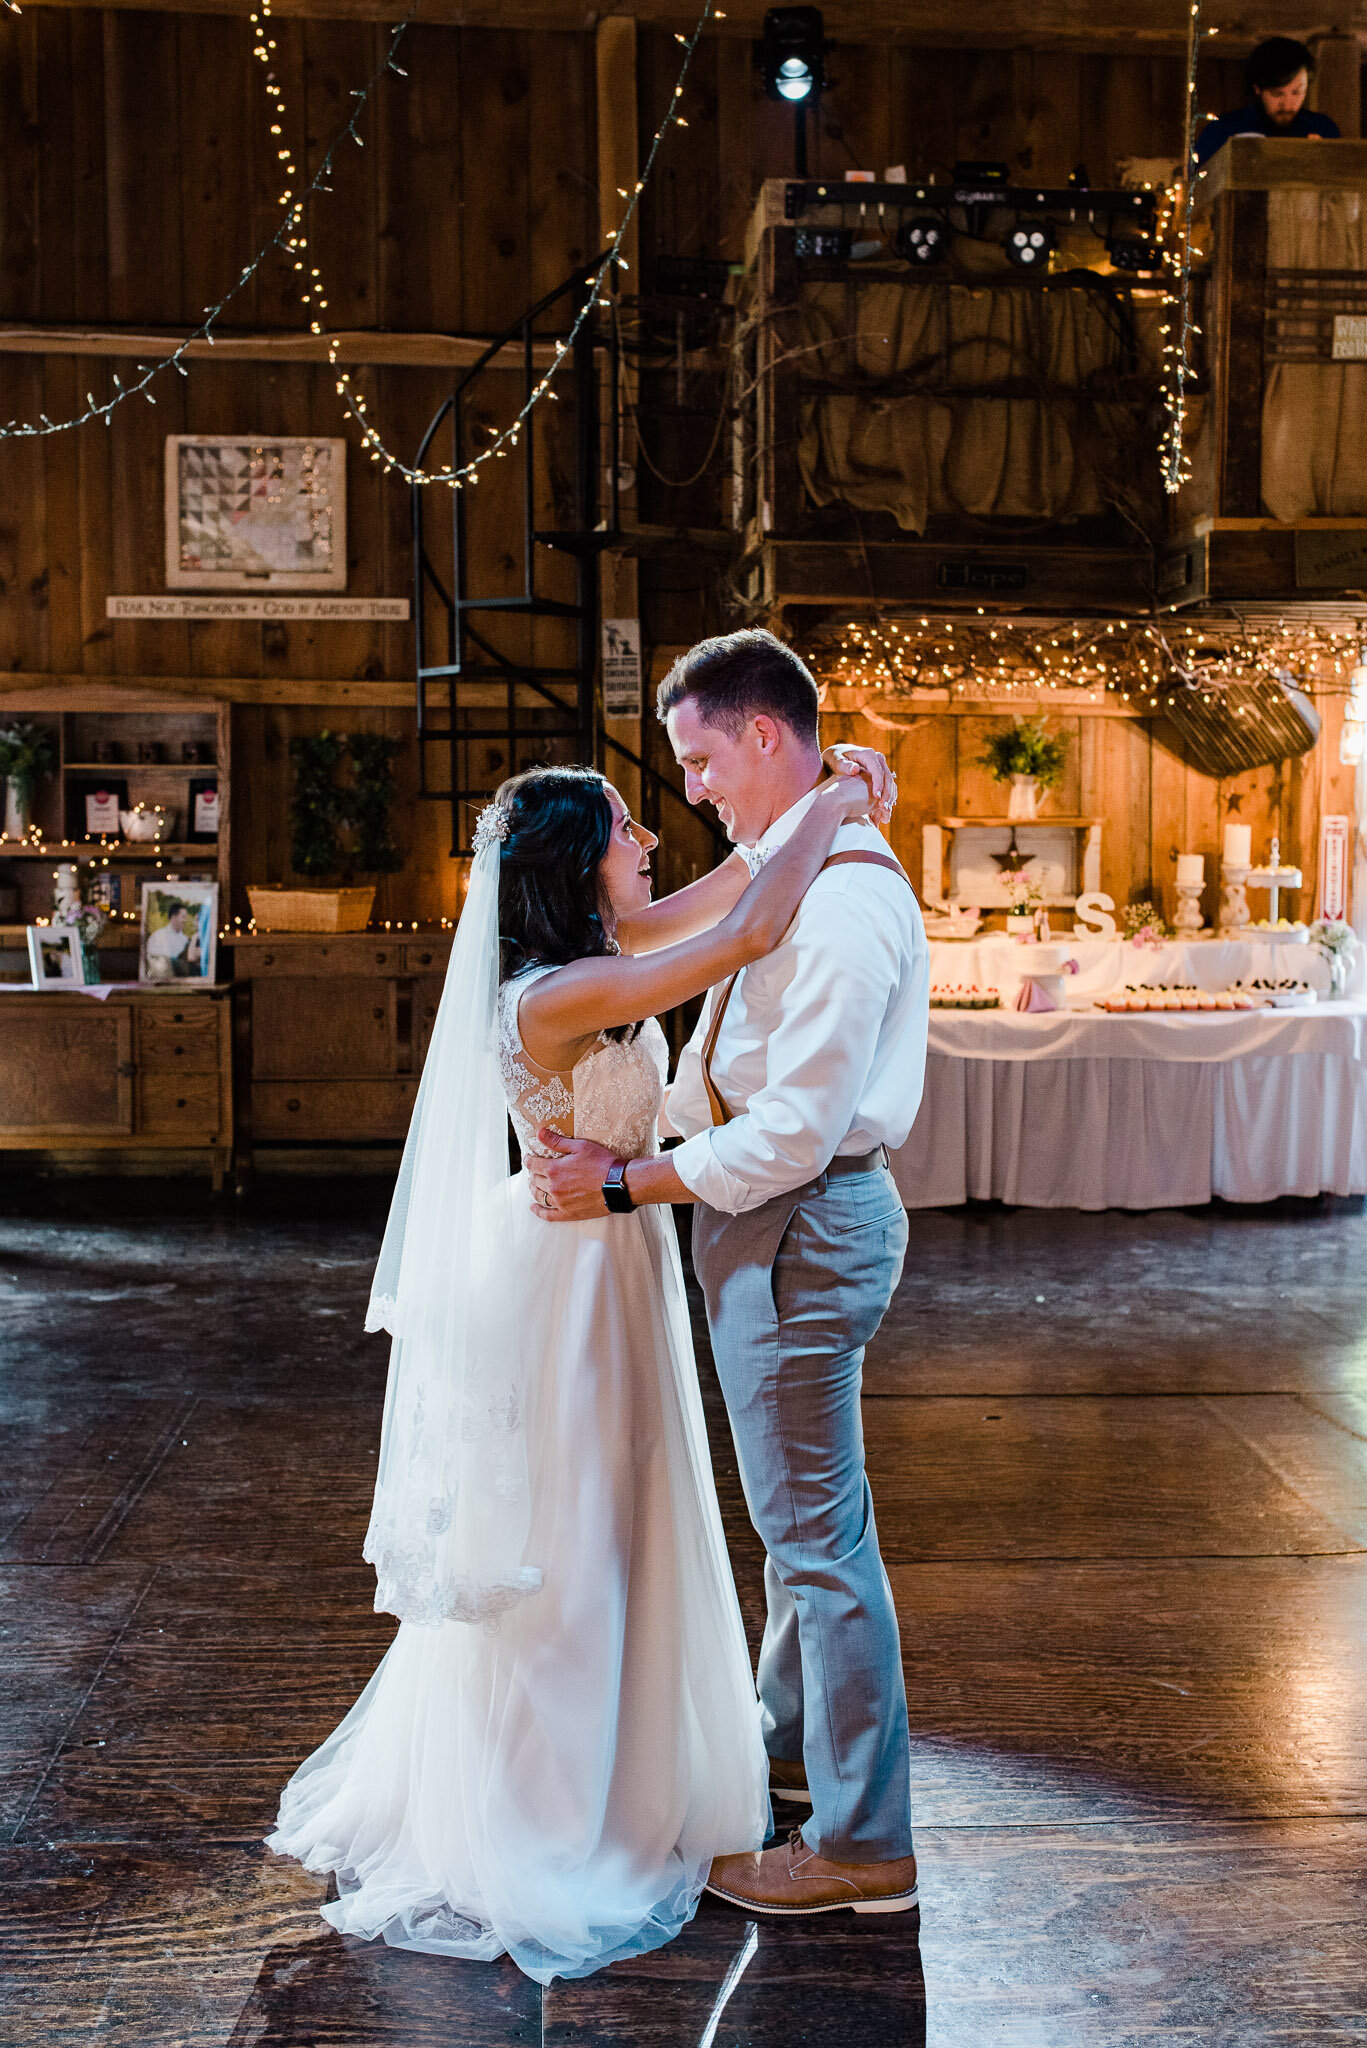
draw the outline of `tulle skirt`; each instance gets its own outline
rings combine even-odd
[[[580,1975],[668,1942],[693,1913],[713,1855],[758,1847],[768,1827],[767,1771],[753,1680],[715,1495],[673,1221],[658,1208],[573,1225],[541,1223],[530,1211],[528,1182],[518,1174],[506,1188],[508,1253],[525,1273],[527,1314],[521,1376],[527,1419],[532,1515],[527,1561],[543,1568],[543,1586],[489,1626],[404,1624],[358,1702],[287,1785],[270,1847],[336,1877],[340,1898],[323,1912],[338,1930],[424,1951],[491,1960],[505,1951],[536,1980]]]

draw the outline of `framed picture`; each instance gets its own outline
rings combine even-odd
[[[66,785],[66,835],[73,840],[105,837],[117,839],[121,836],[119,811],[129,809],[129,785],[126,777],[96,779],[89,777],[69,776]]]
[[[71,927],[28,926],[26,932],[32,983],[35,989],[44,990],[82,986],[85,981],[78,935]]]
[[[188,981],[213,982],[216,963],[218,884],[211,881],[159,879],[142,883],[138,982],[145,985],[167,985]]]
[[[219,835],[219,779],[215,776],[191,778],[189,782],[187,808],[187,841],[198,843],[216,842]]]
[[[345,479],[347,443],[341,438],[275,436],[169,435],[165,451],[165,528],[166,582],[169,590],[340,592],[346,589]]]

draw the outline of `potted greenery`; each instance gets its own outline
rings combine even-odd
[[[979,760],[996,781],[1011,783],[1007,815],[1014,820],[1030,820],[1036,816],[1041,793],[1058,783],[1066,760],[1066,740],[1061,736],[1049,737],[1043,715],[1030,719],[1018,717],[1009,725],[991,735]]]
[[[0,781],[5,782],[4,831],[7,837],[21,838],[28,832],[37,780],[53,773],[57,766],[57,755],[52,732],[49,728],[21,721],[0,730]]]

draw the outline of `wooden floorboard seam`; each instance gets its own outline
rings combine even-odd
[[[16,1845],[61,1756],[69,1738],[102,1680],[107,1669],[126,1637],[156,1581],[161,1567],[153,1564],[124,1621],[113,1637],[95,1673],[54,1746],[53,1751],[9,1836],[10,1845]]]
[[[125,1524],[199,1406],[201,1397],[192,1394],[186,1398],[158,1439],[151,1444],[142,1462],[91,1534],[78,1560],[80,1564],[98,1564],[107,1548]]]

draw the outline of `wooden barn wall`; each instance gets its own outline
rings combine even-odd
[[[225,16],[35,9],[7,19],[0,43],[0,320],[179,328],[193,325],[271,231],[278,201],[261,79],[250,59],[248,24]],[[106,596],[163,590],[163,436],[173,431],[348,434],[348,594],[408,595],[410,562],[407,490],[360,458],[325,366],[203,361],[158,381],[156,406],[125,404],[109,427],[0,445],[0,672],[90,677],[236,678],[268,684],[407,681],[413,668],[411,629],[386,625],[108,623]],[[361,149],[342,149],[332,194],[314,202],[309,234],[337,327],[494,333],[595,249],[598,219],[593,36],[416,26],[408,33],[404,79],[384,82]],[[868,46],[837,49],[811,161],[822,175],[904,162],[911,174],[947,169],[957,157],[1000,158],[1029,178],[1063,180],[1079,161],[1100,181],[1122,156],[1177,154],[1181,64],[1168,58]],[[671,134],[642,213],[640,284],[649,292],[659,252],[737,259],[758,181],[792,170],[792,116],[761,96],[745,39],[702,43],[688,87],[688,128]],[[1078,773],[1107,817],[1105,881],[1120,901],[1153,890],[1172,909],[1171,848],[1215,853],[1230,791],[1201,778],[1134,721],[1077,720]],[[412,735],[409,712],[243,702],[234,709],[234,913],[246,879],[288,879],[289,737],[330,724]],[[383,28],[362,23],[277,20],[275,63],[296,158],[311,172],[383,49]],[[454,909],[444,807],[418,801],[414,747],[398,763],[404,873],[380,883],[379,917],[433,919]],[[963,806],[971,721],[939,720],[891,740],[904,793],[896,843],[918,873],[920,821]],[[681,642],[725,623],[728,590],[716,563],[681,552],[641,573],[647,646]],[[64,416],[113,389],[110,359],[0,355],[0,417]],[[473,574],[490,594],[511,592],[520,573],[512,464],[491,467],[470,515]],[[715,383],[690,372],[682,407],[657,399],[642,426],[664,475],[687,475],[708,446],[720,402]],[[409,452],[451,383],[440,370],[370,369],[358,381],[394,447]],[[1308,863],[1320,810],[1346,807],[1331,740],[1281,777],[1282,837]],[[271,257],[224,318],[224,330],[298,332],[304,323],[286,258]],[[638,104],[643,149],[670,99],[679,53],[671,32],[640,29]],[[654,517],[702,525],[722,516],[719,460],[689,494],[656,489]],[[570,471],[566,436],[548,407],[538,469],[543,508],[565,497]],[[1268,770],[1235,792],[1259,842],[1277,801]],[[1240,66],[1211,63],[1201,74],[1204,106],[1235,103]],[[510,652],[553,654],[558,627],[518,621],[504,641]],[[662,824],[691,870],[695,848],[668,806]],[[487,425],[508,417],[512,379],[491,386]],[[873,737],[858,718],[830,722],[832,736]],[[431,497],[438,537],[450,511]]]
[[[247,22],[225,16],[37,9],[7,20],[0,42],[0,319],[182,330],[194,325],[268,237],[278,218],[274,150]],[[0,444],[0,671],[91,677],[237,678],[273,683],[409,681],[414,666],[411,628],[377,624],[108,622],[106,596],[164,591],[163,447],[168,432],[313,433],[348,436],[348,596],[408,596],[412,582],[408,490],[360,456],[326,366],[206,360],[158,379],[154,404],[127,402],[105,427]],[[362,148],[344,145],[330,195],[314,200],[308,232],[337,327],[494,334],[594,252],[597,222],[593,36],[417,27],[406,38],[406,79],[389,78],[377,94]],[[244,880],[288,879],[289,736],[326,725],[413,733],[411,713],[241,705],[234,711],[234,912],[245,910]],[[383,28],[363,23],[277,21],[274,61],[296,159],[311,175],[385,47]],[[454,909],[445,808],[416,800],[416,748],[399,757],[399,836],[409,855],[405,875],[381,881],[377,915],[431,918]],[[131,366],[109,358],[0,355],[0,418],[69,417]],[[491,595],[520,587],[520,502],[509,465],[491,465],[470,516],[473,574]],[[357,381],[391,446],[409,457],[452,380],[441,370],[365,369]],[[222,319],[220,332],[300,331],[305,325],[287,258],[275,253]],[[539,465],[543,510],[569,489],[570,439],[548,407]],[[554,625],[516,621],[503,638],[510,653],[563,650]],[[500,375],[487,387],[473,427],[510,418],[517,379]],[[571,596],[568,566],[552,564],[549,587]],[[449,532],[449,502],[431,506],[438,542]]]
[[[1303,866],[1307,887],[1284,913],[1308,918],[1313,914],[1321,817],[1354,814],[1354,771],[1337,760],[1344,699],[1326,694],[1314,699],[1324,724],[1320,740],[1307,756],[1224,780],[1212,779],[1191,765],[1175,732],[1162,721],[1062,713],[1049,721],[1070,743],[1064,779],[1042,814],[1046,823],[1049,808],[1103,818],[1102,887],[1119,906],[1150,899],[1171,922],[1176,912],[1175,865],[1178,852],[1199,852],[1205,860],[1207,882],[1201,905],[1208,925],[1218,922],[1220,857],[1225,823],[1234,818],[1252,826],[1255,856],[1265,857],[1273,834],[1280,835],[1283,860]],[[878,745],[890,754],[901,794],[890,835],[895,850],[919,885],[922,825],[950,816],[1000,815],[1003,800],[978,762],[987,734],[1001,717],[945,714],[908,718],[905,732],[889,733],[855,713],[824,715],[823,738]],[[1249,900],[1254,917],[1265,913],[1267,900],[1254,893]]]

